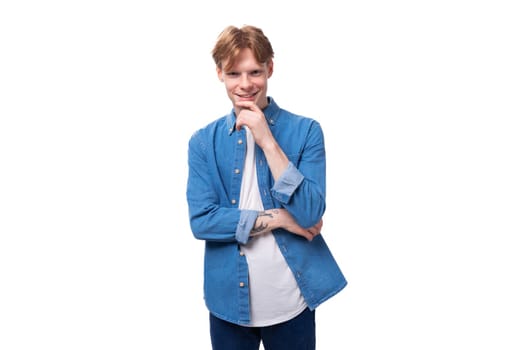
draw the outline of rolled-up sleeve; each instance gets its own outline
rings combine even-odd
[[[249,235],[253,227],[258,215],[258,211],[252,210],[241,210],[240,219],[237,226],[235,235],[238,242],[242,244],[246,244],[249,239]]]
[[[291,197],[294,192],[301,183],[303,181],[304,177],[294,165],[289,161],[287,168],[277,180],[271,190],[272,192],[272,196],[281,202],[287,204]]]

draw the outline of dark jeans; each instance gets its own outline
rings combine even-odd
[[[259,350],[261,340],[265,350],[315,350],[315,310],[310,311],[307,307],[303,312],[291,320],[275,325],[264,327],[247,327],[234,324],[220,319],[214,316],[210,312],[210,331],[212,346],[213,350]]]

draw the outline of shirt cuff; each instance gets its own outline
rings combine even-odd
[[[241,210],[241,214],[236,230],[235,236],[237,241],[242,244],[246,244],[248,242],[250,233],[254,225],[257,218],[259,212],[254,210]]]
[[[287,167],[281,175],[274,184],[273,188],[271,190],[273,197],[283,203],[288,203],[292,195],[297,188],[303,181],[304,177],[299,171],[293,164],[292,162],[289,162]]]

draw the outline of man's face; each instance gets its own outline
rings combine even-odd
[[[250,49],[243,49],[231,68],[227,70],[217,68],[218,77],[224,83],[228,95],[234,106],[237,114],[239,109],[235,106],[237,101],[252,101],[261,109],[265,108],[267,104],[267,81],[271,76],[273,72],[273,61],[271,60],[267,63],[261,65],[256,59]],[[226,62],[222,62],[224,67]]]

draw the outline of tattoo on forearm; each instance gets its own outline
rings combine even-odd
[[[267,230],[268,226],[268,223],[262,222],[260,222],[260,224],[256,226],[253,227],[250,233],[252,234],[250,235],[255,235],[263,232]],[[271,212],[264,212],[264,211],[258,213],[258,217],[266,217],[273,218],[273,213]],[[277,211],[273,211],[276,213],[277,213]]]
[[[270,212],[271,213],[263,212],[259,212],[258,215],[258,217],[269,216],[267,217],[273,218],[273,214]]]
[[[268,226],[268,224],[262,223],[260,225],[252,227],[251,234],[255,234],[263,232]]]

